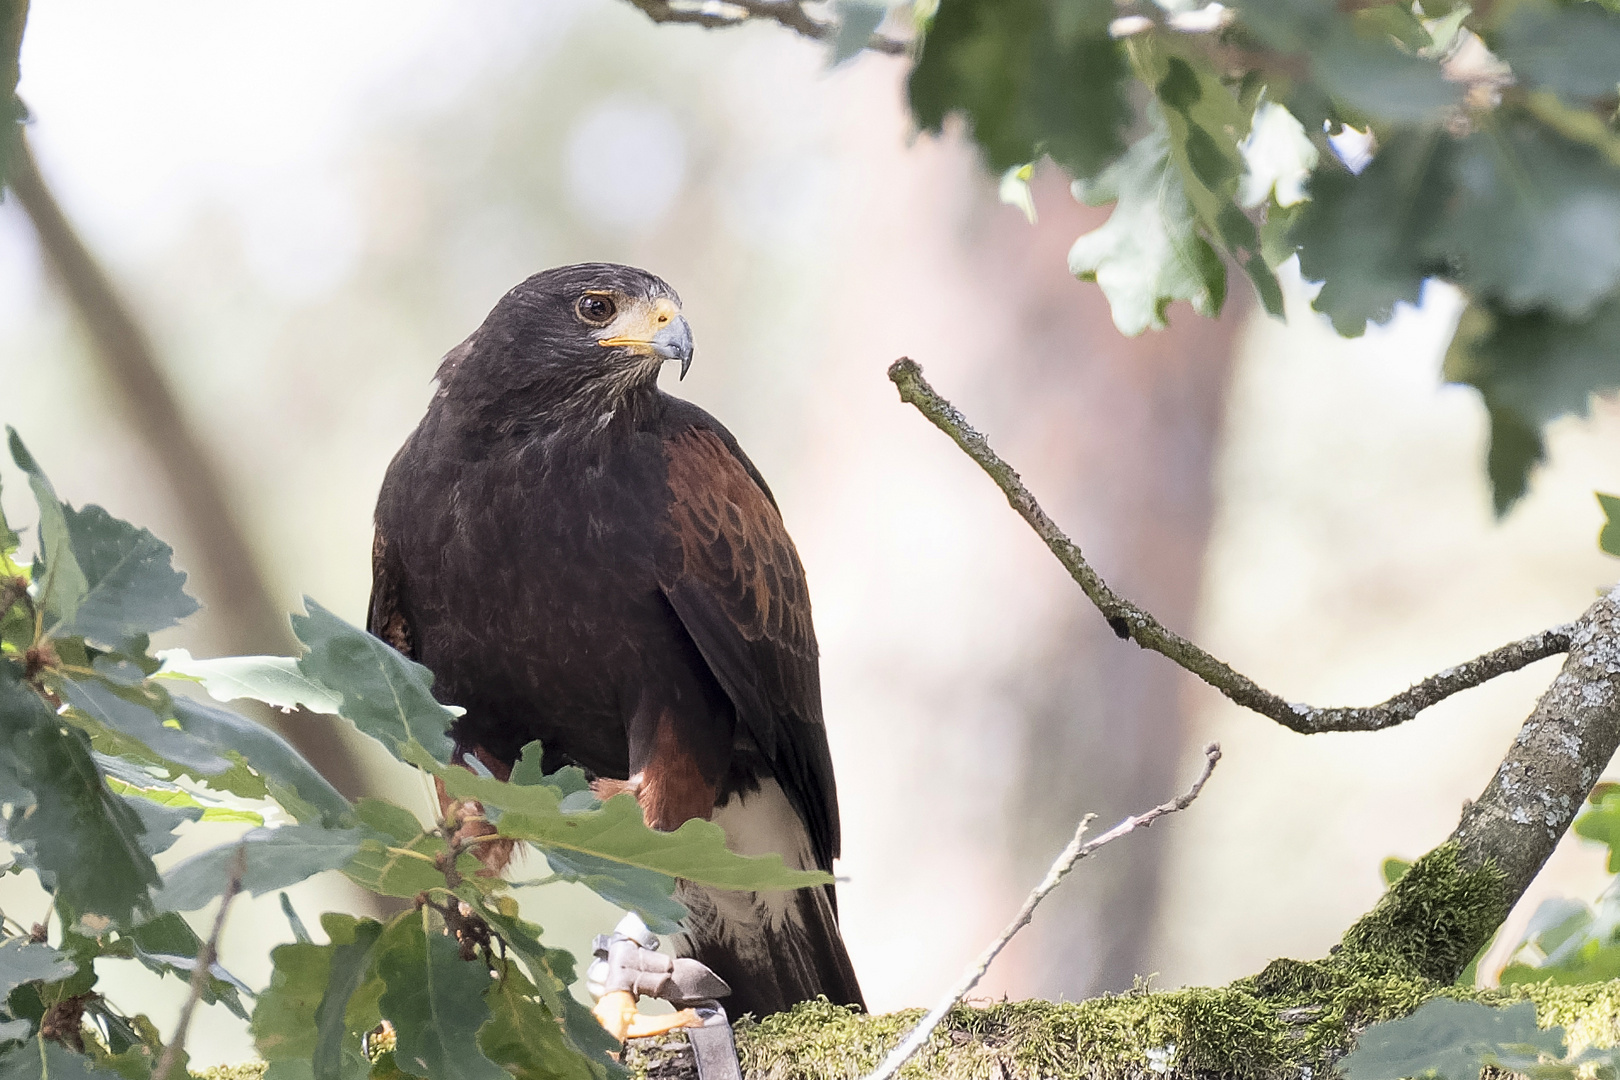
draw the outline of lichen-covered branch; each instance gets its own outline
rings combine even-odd
[[[1502,888],[1510,904],[1523,893],[1562,837],[1597,780],[1620,746],[1620,590],[1613,590],[1594,603],[1570,629],[1571,648],[1562,668],[1536,705],[1482,795],[1466,809],[1453,836],[1466,865],[1493,865],[1502,876]]]
[[[1118,635],[1165,656],[1238,703],[1302,734],[1336,731],[1374,731],[1400,724],[1452,695],[1545,658],[1569,651],[1573,624],[1545,630],[1433,675],[1377,705],[1362,707],[1324,707],[1288,702],[1190,641],[1163,626],[1154,616],[1117,594],[1089,564],[1078,546],[1055,524],[1024,485],[1016,471],[992,450],[987,441],[950,402],[941,397],[924,379],[920,365],[904,357],[889,367],[889,377],[897,385],[902,400],[912,405],[956,442],[994,481],[1012,505],[1049,548]]]
[[[1160,817],[1183,810],[1198,797],[1221,757],[1220,745],[1212,743],[1205,747],[1206,760],[1203,770],[1192,786],[1182,794],[1141,814],[1129,816],[1104,833],[1089,841],[1083,841],[1084,831],[1092,818],[1089,814],[1079,825],[1072,839],[1053,863],[1041,882],[1031,891],[1013,920],[941,1000],[889,1054],[866,1080],[892,1080],[904,1065],[928,1042],[936,1028],[978,983],[994,960],[1017,933],[1028,924],[1041,901],[1057,887],[1079,861],[1111,842],[1141,828],[1147,828]]]
[[[732,27],[755,21],[773,22],[814,40],[830,40],[838,33],[838,26],[813,17],[803,7],[801,0],[701,0],[697,3],[681,3],[676,0],[629,0],[632,4],[656,22],[689,24],[712,28]],[[906,42],[875,33],[869,39],[865,47],[874,51],[890,55],[902,55],[909,47]]]

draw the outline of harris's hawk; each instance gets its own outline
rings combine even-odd
[[[651,826],[669,830],[694,817],[716,820],[740,854],[780,853],[790,866],[830,870],[840,844],[836,790],[821,706],[817,648],[803,569],[768,486],[728,431],[704,410],[659,390],[656,377],[666,361],[690,365],[693,341],[674,289],[644,270],[601,263],[560,267],[532,276],[504,296],[475,333],[443,360],[430,409],[388,468],[376,511],[370,629],[435,673],[435,693],[467,710],[452,728],[457,760],[473,754],[503,779],[527,742],[542,740],[547,770],[574,763],[589,773],[600,791],[633,790]],[[680,895],[691,912],[681,950],[708,965],[733,987],[729,1012],[767,1015],[822,993],[835,1003],[862,1004],[861,992],[839,932],[833,886],[782,893],[733,893],[682,884]]]

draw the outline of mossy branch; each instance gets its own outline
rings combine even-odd
[[[1142,647],[1160,653],[1239,704],[1302,734],[1336,731],[1373,731],[1399,725],[1448,697],[1545,658],[1569,651],[1573,624],[1548,629],[1431,676],[1379,704],[1366,707],[1324,707],[1288,702],[1190,641],[1165,627],[1151,614],[1117,594],[1088,563],[1078,546],[1051,520],[1011,466],[1001,459],[958,409],[931,388],[917,362],[902,357],[887,371],[904,401],[912,405],[946,434],[992,478],[1014,508],[1049,548],[1120,638],[1129,638]]]

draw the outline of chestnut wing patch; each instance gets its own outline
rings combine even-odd
[[[665,445],[674,549],[661,568],[660,586],[763,754],[774,763],[778,777],[804,816],[824,868],[837,851],[836,801],[822,717],[817,652],[804,570],[776,507],[732,449],[712,430],[694,425],[667,438]]]

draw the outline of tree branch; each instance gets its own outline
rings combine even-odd
[[[656,22],[698,25],[709,28],[726,28],[757,21],[773,22],[814,40],[823,41],[833,38],[838,32],[837,25],[813,18],[803,7],[801,0],[703,0],[695,6],[677,4],[675,0],[629,0],[632,4]],[[902,55],[910,48],[906,42],[873,33],[864,48],[889,55]]]
[[[1200,776],[1186,792],[1141,814],[1128,817],[1094,840],[1082,843],[1082,835],[1095,815],[1087,815],[1077,827],[1074,837],[1052,864],[1044,878],[1027,897],[1014,919],[991,944],[949,992],[887,1056],[881,1064],[866,1080],[892,1080],[906,1062],[922,1048],[945,1017],[976,985],[1002,950],[1031,919],[1037,906],[1060,884],[1077,862],[1109,843],[1140,828],[1147,828],[1160,817],[1183,810],[1197,798],[1221,757],[1219,745],[1211,742],[1205,749],[1206,761]]]
[[[153,1080],[168,1080],[178,1063],[195,1009],[202,997],[213,967],[217,961],[219,944],[229,908],[241,890],[246,868],[246,844],[238,846],[231,863],[228,879],[210,936],[199,950],[190,978],[188,997],[182,1008],[174,1034],[166,1045],[151,1075]]]
[[[1493,864],[1503,877],[1502,885],[1510,907],[1527,888],[1573,820],[1601,774],[1620,747],[1620,592],[1619,588],[1598,599],[1572,627],[1569,656],[1525,723],[1482,795],[1466,808],[1451,840],[1458,842],[1465,863],[1476,866]]]
[[[993,479],[1012,505],[1048,547],[1119,636],[1166,656],[1237,703],[1302,734],[1336,731],[1374,731],[1400,724],[1456,693],[1570,649],[1573,624],[1552,628],[1496,649],[1466,663],[1436,674],[1377,705],[1366,707],[1321,707],[1292,703],[1267,690],[1206,651],[1160,624],[1152,615],[1115,593],[1086,561],[1078,546],[1059,529],[1024,485],[1016,471],[992,450],[987,441],[950,402],[939,396],[923,377],[921,366],[904,357],[890,366],[888,373],[904,401],[912,405],[946,434]]]

